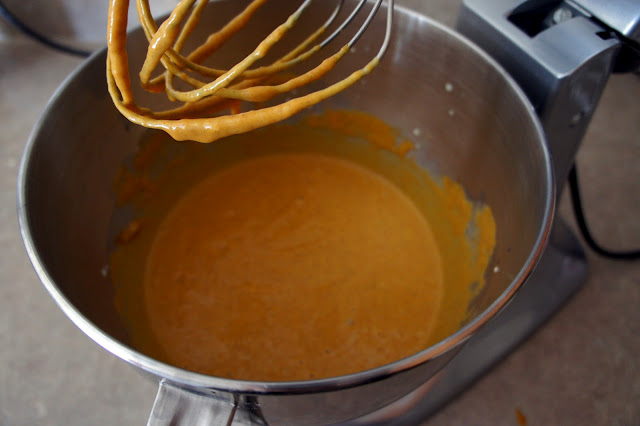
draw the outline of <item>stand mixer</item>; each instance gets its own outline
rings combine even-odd
[[[602,1],[590,0],[464,0],[455,28],[486,51],[504,67],[525,91],[540,117],[552,155],[558,199],[561,193],[584,135],[609,77],[612,72],[630,72],[640,66],[640,4],[631,0]],[[560,217],[556,217],[549,243],[536,269],[511,302],[496,318],[473,336],[440,373],[422,387],[386,409],[361,419],[355,424],[414,424],[433,414],[504,358],[555,313],[585,282],[588,266],[584,251],[580,243]]]
[[[594,1],[565,1],[469,0],[464,2],[457,25],[458,31],[472,40],[497,61],[519,84],[535,108],[546,134],[556,179],[556,194],[560,194],[583,136],[610,73],[614,70],[632,70],[638,63],[640,8],[627,0],[612,1],[605,7]],[[587,267],[586,257],[578,241],[560,219],[556,219],[550,241],[534,272],[513,299],[494,319],[473,335],[451,359],[445,358],[432,366],[442,369],[429,380],[414,376],[412,382],[405,375],[393,383],[401,388],[411,382],[413,391],[399,400],[389,399],[378,405],[378,411],[353,420],[349,424],[415,424],[433,413],[503,358],[553,314],[584,283]],[[79,271],[66,265],[53,271],[67,276],[69,282],[56,299],[74,322],[102,346],[139,368],[141,361],[113,343],[115,339],[94,327],[95,317],[81,318],[64,297],[72,292]],[[190,397],[174,393],[173,386],[162,378],[157,400],[163,401],[171,412],[172,401],[183,420],[196,419],[207,425],[206,396],[193,393]],[[101,95],[91,99],[86,87],[96,88],[94,74],[102,77],[104,62],[95,58],[73,80],[78,93],[72,102],[65,103],[64,93],[58,95],[50,111],[65,111],[68,117],[77,107],[80,114],[83,99],[90,98],[87,102],[101,101]],[[61,159],[63,155],[42,155],[41,146],[68,149],[70,145],[31,141],[29,148],[34,155],[27,171],[34,170],[42,173],[23,182],[47,182],[48,158]],[[37,218],[40,211],[33,202],[40,200],[37,188],[28,187],[29,203],[20,204],[19,209],[34,208],[30,213]],[[48,222],[32,221],[42,235],[36,243],[51,242],[56,249],[61,244],[54,238],[48,238],[51,226],[40,226]],[[118,141],[134,130],[121,129],[109,121],[106,125],[114,141]],[[345,393],[353,390],[347,387],[331,395],[336,410],[345,409]],[[373,396],[391,386],[373,380],[364,384]],[[38,264],[37,269],[51,293],[53,282],[46,274],[47,269]],[[255,421],[238,410],[232,424]],[[249,395],[242,402],[249,407],[260,407],[257,396]],[[91,253],[88,264],[100,263],[100,254]],[[233,418],[239,400],[232,400],[228,405]],[[412,22],[427,26],[432,24],[414,16]],[[73,136],[83,128],[72,122]],[[87,208],[95,208],[96,203],[88,199]],[[112,105],[99,105],[112,113]],[[91,277],[92,282],[101,282],[102,277]],[[41,128],[53,129],[42,120]],[[294,402],[284,408],[298,408]],[[74,229],[86,225],[74,223]],[[105,155],[92,155],[103,160]],[[547,161],[544,169],[550,174]],[[90,273],[100,270],[92,267]],[[550,182],[545,189],[553,188]],[[514,165],[502,163],[507,168]]]

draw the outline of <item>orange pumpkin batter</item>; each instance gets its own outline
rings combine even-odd
[[[146,264],[144,283],[146,307],[151,329],[169,363],[213,375],[246,379],[275,380],[305,379],[352,373],[399,359],[426,347],[442,294],[442,273],[439,253],[428,223],[408,197],[379,175],[344,160],[315,154],[280,154],[243,162],[211,176],[191,190],[176,205],[163,222],[153,242]]]
[[[138,156],[116,189],[140,210],[131,239],[131,223],[122,233],[112,259],[112,271],[118,293],[116,301],[135,348],[162,361],[196,372],[238,379],[274,381],[303,380],[353,373],[392,362],[420,351],[455,331],[465,321],[470,300],[482,289],[483,278],[495,241],[495,226],[489,208],[468,202],[461,187],[447,179],[437,183],[405,157],[407,141],[396,142],[393,131],[369,116],[343,112],[326,114],[293,126],[277,126],[210,145],[180,145],[180,154],[172,153],[159,175],[154,173],[151,159],[178,147],[155,139],[142,147]],[[375,128],[375,137],[359,140],[367,131]],[[137,185],[143,176],[156,184]]]

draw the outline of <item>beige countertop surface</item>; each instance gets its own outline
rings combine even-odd
[[[100,348],[69,321],[41,285],[28,260],[19,233],[16,214],[16,181],[21,154],[31,129],[56,88],[82,60],[49,50],[21,37],[0,38],[0,261],[0,425],[144,425],[155,396],[156,384],[145,379],[124,362]],[[530,425],[640,425],[640,263],[608,260],[589,252],[589,275],[584,287],[543,327],[494,369],[424,424],[431,425],[518,425],[516,410],[521,410]],[[627,248],[640,246],[640,79],[635,75],[616,75],[611,78],[578,157],[586,214],[596,236],[608,247]],[[459,1],[428,1],[406,0],[399,3],[418,9],[449,25],[454,23]],[[574,223],[564,199],[559,212]]]

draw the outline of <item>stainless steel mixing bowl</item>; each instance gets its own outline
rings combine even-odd
[[[160,381],[160,386],[150,424],[208,423],[213,415],[235,413],[235,422],[267,422],[275,424],[324,424],[346,421],[380,409],[425,383],[454,355],[464,341],[503,308],[531,272],[548,237],[555,197],[551,166],[542,131],[532,106],[510,77],[484,53],[452,31],[414,12],[400,8],[395,12],[395,30],[388,53],[380,66],[365,80],[324,104],[324,108],[353,108],[379,116],[416,142],[415,161],[435,174],[447,175],[462,184],[470,197],[487,203],[492,208],[497,225],[497,238],[493,264],[499,265],[500,273],[487,272],[486,288],[469,309],[475,314],[458,332],[418,354],[385,366],[342,377],[310,381],[274,383],[229,380],[185,371],[149,358],[128,346],[124,329],[115,311],[113,283],[102,272],[108,261],[108,240],[115,201],[111,188],[118,169],[133,154],[145,130],[129,123],[115,110],[105,88],[105,50],[92,55],[57,91],[35,128],[25,150],[19,176],[18,211],[21,230],[29,256],[47,290],[73,322],[102,347]],[[381,12],[366,34],[336,72],[336,76],[367,61],[378,48],[385,18]],[[264,7],[256,18],[260,23],[234,41],[240,45],[257,41],[276,18],[280,20],[291,6],[289,0],[277,0]],[[238,11],[240,1],[215,1],[203,20],[222,22]],[[141,30],[130,36],[131,69],[136,73],[147,46]],[[301,28],[324,21],[332,2],[316,2]],[[230,63],[237,59],[233,45],[220,52]]]

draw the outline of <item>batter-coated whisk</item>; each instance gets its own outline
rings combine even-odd
[[[239,30],[250,31],[251,17],[269,0],[253,0],[237,15],[187,55],[182,53],[185,43],[199,22],[208,0],[181,0],[167,19],[157,28],[150,11],[148,0],[137,0],[138,15],[149,44],[147,54],[139,76],[143,88],[152,92],[166,92],[169,99],[183,102],[183,106],[165,111],[153,111],[136,105],[131,89],[126,46],[126,25],[129,0],[110,0],[108,27],[108,41],[107,76],[110,94],[118,110],[132,122],[146,127],[165,130],[176,140],[193,140],[201,142],[210,142],[226,136],[245,132],[283,120],[342,91],[356,82],[375,68],[387,49],[391,37],[394,0],[387,0],[385,36],[377,53],[371,61],[342,80],[320,90],[267,107],[243,112],[238,111],[238,101],[260,103],[318,80],[326,75],[347,53],[364,33],[378,11],[384,0],[358,0],[342,22],[336,22],[344,5],[344,0],[337,0],[335,8],[324,24],[288,53],[268,65],[252,68],[256,62],[266,56],[270,49],[292,29],[314,0],[304,0],[292,14],[255,47],[251,53],[229,69],[216,69],[202,65],[203,61],[210,57]],[[304,61],[324,48],[352,23],[355,17],[367,10],[366,18],[347,44],[307,72],[283,80],[283,72]],[[188,90],[178,90],[174,84],[176,78],[192,87]],[[152,78],[152,73],[161,65],[164,69],[161,75]],[[325,36],[331,27],[336,27],[331,33]],[[273,84],[276,75],[281,77]],[[230,113],[220,115],[222,110]]]

